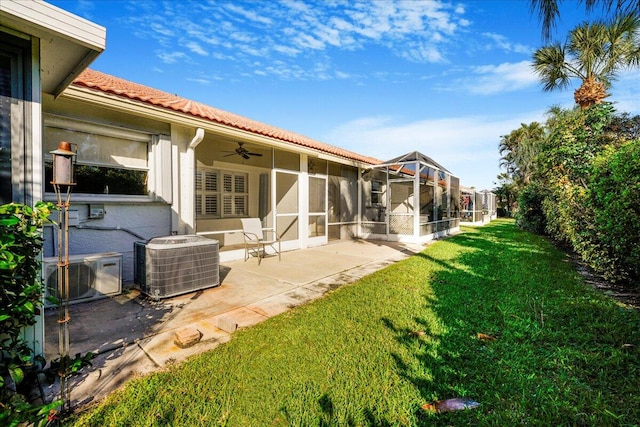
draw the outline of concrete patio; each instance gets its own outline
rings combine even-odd
[[[221,285],[217,287],[156,301],[141,295],[136,288],[127,289],[120,296],[70,306],[70,354],[93,352],[98,356],[92,361],[93,366],[72,377],[70,381],[72,407],[76,408],[99,401],[133,377],[154,371],[171,362],[180,362],[191,356],[211,349],[231,339],[234,330],[247,327],[314,300],[333,290],[423,250],[423,245],[355,240],[342,240],[318,247],[282,253],[281,262],[275,256],[265,258],[259,267],[257,259],[224,263],[220,268]],[[48,309],[46,316],[46,357],[49,361],[58,357],[57,309]],[[174,343],[177,331],[198,331],[202,339],[191,347],[181,348]],[[44,398],[48,401],[57,398],[58,383],[44,386]]]

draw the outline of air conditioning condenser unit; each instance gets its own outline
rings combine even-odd
[[[86,254],[69,256],[69,280],[68,287],[70,303],[78,303],[121,294],[122,288],[122,254],[115,252],[105,252],[107,253]],[[46,287],[45,294],[58,298],[58,257],[48,257],[43,259],[43,280]],[[56,305],[46,300],[45,307],[50,307]]]
[[[171,236],[157,237],[145,242],[134,242],[135,259],[134,270],[134,281],[146,295],[156,298],[165,298],[220,285],[219,268],[219,241],[198,235],[177,235]]]

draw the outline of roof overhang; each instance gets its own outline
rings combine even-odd
[[[235,141],[239,140],[313,156],[338,163],[358,167],[368,167],[364,163],[356,160],[348,159],[335,155],[274,138],[269,136],[251,132],[190,115],[173,111],[168,109],[143,103],[139,101],[77,85],[71,85],[62,93],[62,98],[88,103],[98,104],[102,107],[122,111],[128,114],[135,114],[149,119],[158,120],[194,129],[201,128],[207,133],[212,133]]]
[[[9,29],[25,35],[36,37],[40,39],[40,62],[42,91],[57,96],[106,48],[106,29],[101,26],[40,0],[26,1],[4,0],[0,2],[0,18],[1,28]]]

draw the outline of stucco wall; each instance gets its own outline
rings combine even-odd
[[[122,204],[108,203],[104,204],[106,214],[103,219],[89,219],[89,204],[72,204],[70,210],[72,217],[73,212],[77,212],[78,226],[69,226],[69,255],[109,252],[118,252],[123,254],[122,278],[125,283],[133,281],[133,271],[134,259],[133,246],[134,242],[171,234],[171,209],[168,205],[156,203]],[[56,227],[47,226],[44,233],[44,257],[57,256],[58,236]],[[57,222],[57,212],[51,217]],[[70,219],[70,225],[74,224],[74,220]]]

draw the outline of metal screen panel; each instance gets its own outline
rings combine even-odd
[[[392,234],[413,235],[413,215],[398,215],[390,214],[389,217],[389,232]]]

